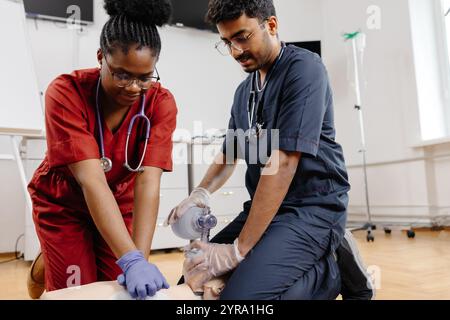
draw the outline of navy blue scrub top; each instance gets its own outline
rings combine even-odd
[[[311,206],[318,206],[335,211],[347,210],[349,192],[350,188],[342,148],[335,140],[335,131],[332,93],[326,69],[318,54],[290,45],[285,48],[282,56],[269,73],[267,85],[262,100],[262,105],[259,119],[262,120],[264,132],[256,143],[254,138],[249,141],[244,133],[249,130],[247,107],[252,87],[252,74],[241,83],[235,94],[228,131],[222,150],[230,161],[230,157],[244,159],[248,166],[246,177],[246,187],[252,200],[255,194],[262,170],[271,154],[271,150],[279,150],[301,152],[302,156],[291,186],[281,206],[279,214],[285,208]],[[244,204],[244,210],[249,211],[251,205],[251,201]],[[273,133],[272,129],[278,129],[278,133]],[[277,146],[272,140],[279,141]],[[234,148],[233,152],[226,152]],[[259,94],[258,99],[263,95]]]

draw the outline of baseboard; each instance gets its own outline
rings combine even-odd
[[[4,253],[0,253],[0,262],[6,260],[15,259],[16,257],[16,253],[12,252],[8,252]]]
[[[422,228],[427,228],[429,229],[443,227],[450,227],[450,216],[446,215],[430,216],[428,213],[427,215],[421,214],[410,215],[406,214],[397,214],[377,213],[372,215],[371,219],[373,223],[378,225],[393,226],[406,226],[411,227],[415,229]],[[357,212],[353,212],[349,211],[348,216],[348,225],[362,225],[368,221],[368,217],[366,213]]]

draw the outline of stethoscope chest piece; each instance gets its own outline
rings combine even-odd
[[[252,143],[257,143],[261,137],[262,138],[264,135],[264,123],[257,123],[256,125],[251,127],[247,133],[246,138],[246,142],[251,144]]]
[[[106,157],[102,157],[100,160],[101,166],[105,173],[111,171],[112,169],[113,163],[112,165],[112,160]]]
[[[258,139],[258,133],[256,128],[255,127],[251,127],[248,132],[246,138],[246,142],[249,143],[256,143]]]

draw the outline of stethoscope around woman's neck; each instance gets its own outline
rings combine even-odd
[[[135,172],[136,173],[145,171],[142,164],[146,154],[151,128],[151,122],[145,114],[146,96],[146,90],[141,95],[141,107],[139,113],[134,115],[129,125],[127,133],[127,137],[125,149],[125,161],[123,165],[125,168],[131,172]],[[145,146],[139,164],[136,168],[132,168],[129,164],[128,159],[128,148],[132,130],[135,123],[139,118],[143,119],[146,125]],[[105,173],[111,171],[113,166],[112,160],[105,155],[104,143],[103,128],[99,102],[101,85],[101,76],[98,81],[96,92],[96,116],[98,124],[100,141],[100,146],[101,158],[100,160],[102,168]],[[154,99],[156,96],[155,92]]]

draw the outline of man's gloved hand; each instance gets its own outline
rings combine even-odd
[[[201,250],[202,253],[192,258],[186,259],[183,268],[183,273],[186,278],[186,282],[191,288],[195,292],[202,289],[204,284],[213,278],[221,276],[235,269],[244,258],[240,254],[237,247],[237,238],[233,244],[224,244],[206,243],[199,241],[195,241],[189,246],[190,250],[194,249]]]
[[[204,255],[200,253],[198,255],[191,257],[188,255],[185,260],[183,264],[183,274],[185,282],[192,290],[196,294],[204,294],[204,284],[211,280],[213,276],[209,271],[209,266],[206,260]]]
[[[168,289],[169,285],[163,275],[155,265],[148,262],[140,251],[136,250],[128,252],[124,255],[116,262],[124,273],[117,278],[119,284],[125,286],[130,295],[134,298],[144,299],[148,296],[153,296],[161,289]]]
[[[186,212],[193,207],[197,207],[204,208],[209,206],[209,200],[211,195],[209,191],[203,188],[195,188],[191,193],[189,197],[182,201],[179,205],[172,209],[169,215],[163,225],[168,226],[174,223]]]

